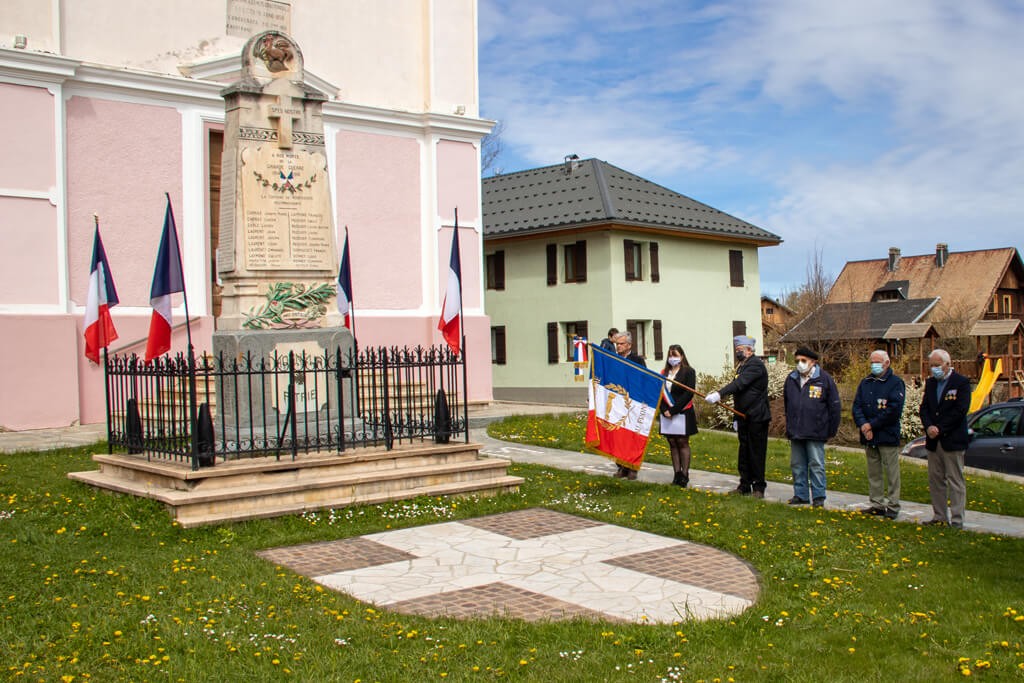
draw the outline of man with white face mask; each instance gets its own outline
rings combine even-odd
[[[860,442],[864,446],[866,455],[870,506],[861,511],[867,514],[896,519],[900,510],[900,496],[901,476],[898,450],[901,433],[900,425],[905,399],[905,382],[890,369],[890,358],[886,351],[879,349],[870,353],[870,374],[859,383],[852,410],[854,420],[860,432]]]
[[[798,368],[787,377],[784,387],[784,400],[786,419],[786,432],[791,444],[791,469],[793,477],[794,496],[789,500],[790,505],[813,504],[814,508],[824,506],[826,496],[825,443],[837,433],[841,417],[841,404],[838,389],[832,377],[818,366],[819,355],[809,348],[801,347],[794,353]]]
[[[926,380],[919,414],[925,431],[930,495],[933,509],[933,517],[925,525],[949,525],[962,529],[966,498],[964,472],[964,453],[969,442],[967,419],[971,398],[970,380],[953,370],[948,352],[942,349],[934,349],[929,356],[930,375]]]

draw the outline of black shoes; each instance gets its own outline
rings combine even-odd
[[[753,492],[749,489],[745,489],[741,486],[739,486],[735,489],[729,491],[729,494],[733,495],[737,495],[748,496]],[[763,498],[763,492],[762,495]]]
[[[825,503],[825,498],[815,498],[812,503],[813,508],[823,508]]]
[[[689,478],[687,474],[681,471],[676,471],[673,478],[672,484],[685,488],[688,486]]]
[[[806,505],[810,504],[810,501],[794,496],[788,500],[788,505]]]

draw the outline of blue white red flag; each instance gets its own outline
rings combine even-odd
[[[145,360],[149,361],[170,350],[171,346],[172,314],[172,293],[184,292],[184,279],[175,223],[169,197],[168,199],[162,235],[151,288],[151,305],[153,309],[147,343]]]
[[[109,310],[119,302],[97,223],[95,230],[89,285],[84,321],[85,353],[87,358],[95,363],[99,363],[99,350],[107,348],[109,344],[118,338]]]
[[[572,341],[574,353],[574,371],[575,381],[580,382],[585,381],[585,377],[584,373],[589,366],[589,346],[586,337],[574,336]]]
[[[337,291],[337,306],[344,319],[343,323],[346,328],[352,331],[352,322],[353,312],[351,269],[349,251],[348,233],[346,228],[345,240],[336,287]]]
[[[458,232],[457,213],[453,232],[450,261],[446,292],[438,327],[453,353],[457,355],[460,351],[462,326],[461,283],[461,267]]]
[[[621,465],[634,470],[640,468],[654,419],[657,415],[659,398],[664,381],[660,376],[627,360],[594,346],[588,406],[588,417],[585,441],[587,445],[609,456]]]

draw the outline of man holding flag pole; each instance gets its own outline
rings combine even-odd
[[[611,353],[599,346],[591,344],[591,385],[588,394],[588,415],[585,438],[586,445],[611,458],[618,466],[616,477],[634,479],[642,463],[654,419],[659,413],[659,405],[665,377],[644,367],[632,351],[632,341],[627,332],[615,338],[617,353]],[[694,388],[669,380],[698,396],[704,396]],[[746,417],[729,407],[723,406],[741,418]]]

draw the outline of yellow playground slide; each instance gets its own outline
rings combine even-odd
[[[1002,371],[1002,358],[997,358],[993,368],[991,363],[986,358],[982,374],[976,387],[972,393],[970,408],[970,413],[980,409]]]

